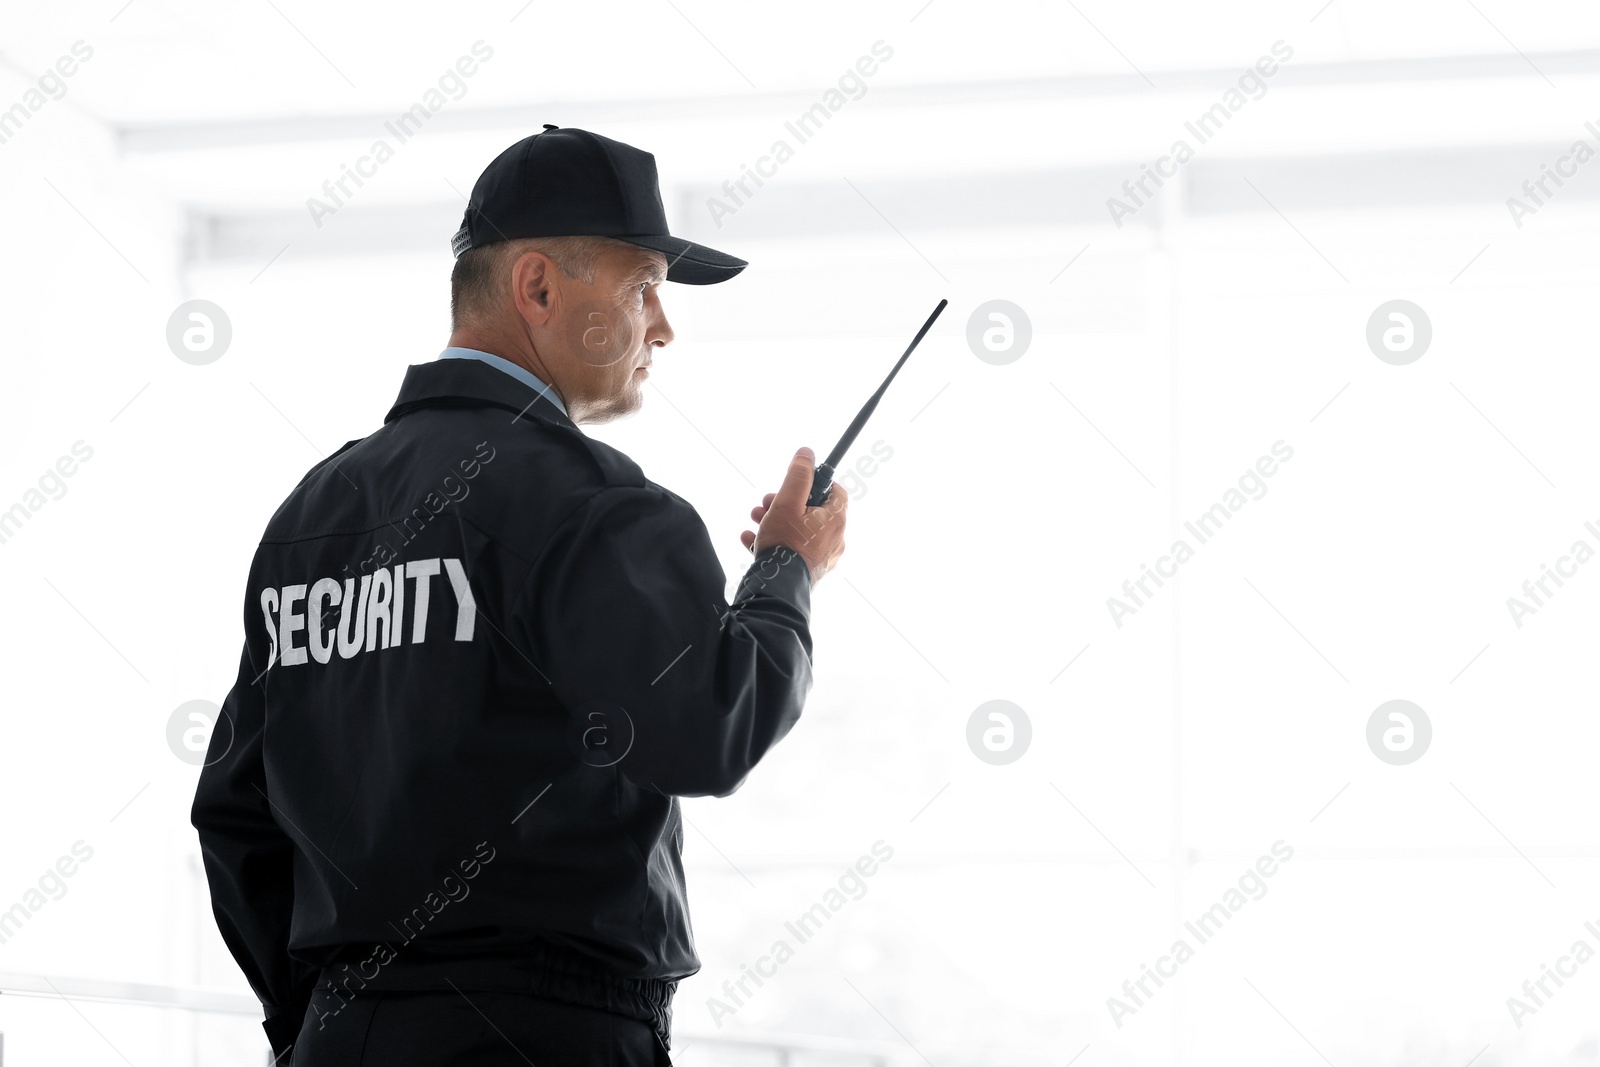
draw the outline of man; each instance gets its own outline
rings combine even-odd
[[[825,507],[807,508],[815,456],[799,449],[778,489],[750,512],[759,528],[740,535],[754,559],[731,604],[707,530],[688,502],[646,478],[634,461],[577,429],[637,410],[651,361],[673,338],[657,292],[663,280],[708,285],[737,275],[745,261],[668,235],[652,155],[585,131],[549,126],[495,158],[477,182],[454,246],[451,343],[438,360],[411,367],[383,427],[313,467],[271,519],[250,569],[240,670],[212,739],[193,810],[221,934],[265,1006],[265,1028],[279,1062],[298,1065],[668,1064],[671,999],[678,982],[698,969],[685,900],[679,796],[728,796],[796,722],[811,684],[810,590],[842,554],[847,493],[836,485]]]

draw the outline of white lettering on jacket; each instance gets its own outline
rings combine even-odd
[[[349,659],[361,653],[423,643],[427,635],[432,583],[443,569],[456,602],[453,636],[454,641],[471,641],[475,635],[476,604],[463,563],[457,558],[435,558],[396,563],[356,578],[321,578],[310,584],[301,583],[262,589],[259,601],[269,642],[269,667],[331,662],[337,649],[338,658]]]

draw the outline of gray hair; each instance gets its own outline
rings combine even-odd
[[[507,271],[510,262],[525,252],[538,251],[549,256],[563,276],[585,283],[594,282],[602,255],[611,248],[637,249],[633,245],[609,237],[580,235],[503,240],[464,252],[456,259],[451,278],[451,308],[452,328],[485,323],[503,296],[509,281]]]

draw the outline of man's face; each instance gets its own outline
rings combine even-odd
[[[665,278],[667,263],[665,255],[647,249],[606,249],[592,284],[564,278],[561,284],[563,299],[556,327],[566,359],[566,400],[575,422],[603,422],[637,411],[643,404],[643,385],[656,350],[671,342],[674,335],[660,303],[659,289]]]

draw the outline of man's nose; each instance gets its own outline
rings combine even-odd
[[[664,313],[658,311],[647,334],[647,344],[654,347],[664,347],[672,342],[675,335]]]

